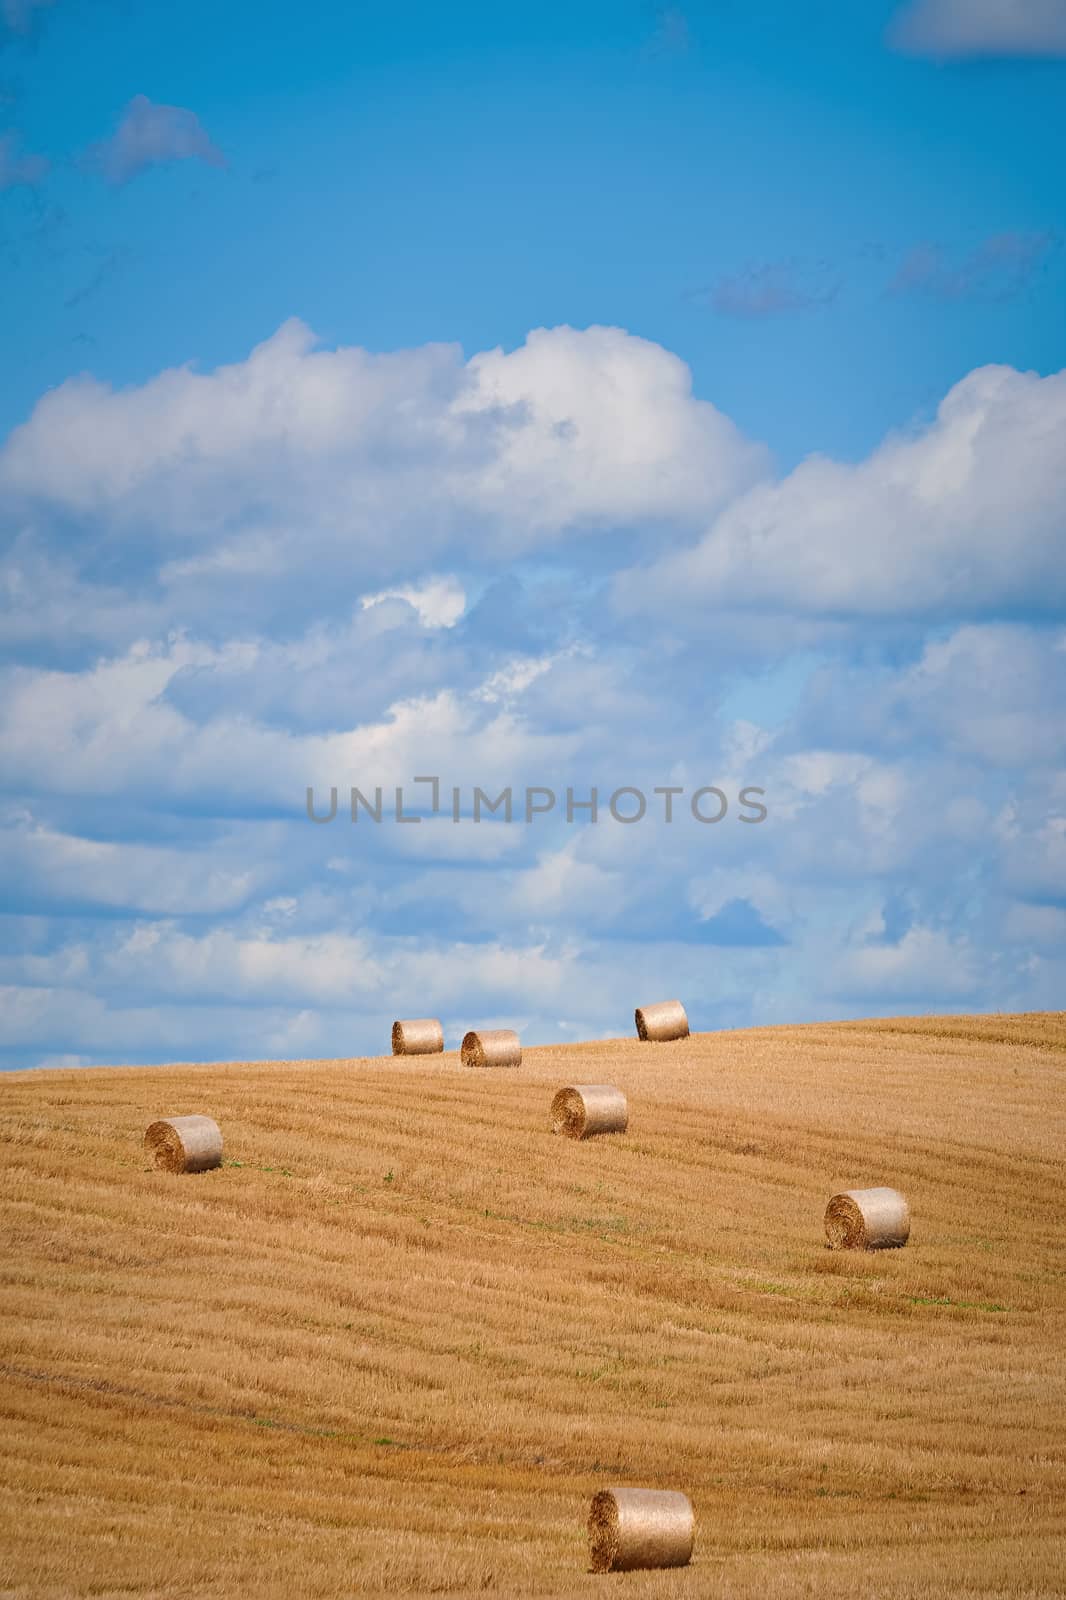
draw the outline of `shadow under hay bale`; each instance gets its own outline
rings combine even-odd
[[[223,1144],[221,1130],[211,1118],[200,1114],[156,1120],[148,1128],[144,1136],[144,1149],[157,1168],[174,1173],[196,1173],[220,1167],[222,1159]]]
[[[552,1099],[550,1115],[552,1132],[576,1139],[582,1139],[600,1134],[626,1131],[628,1117],[626,1096],[621,1090],[609,1085],[582,1085],[561,1088]]]
[[[694,1518],[692,1505],[687,1496],[681,1492],[619,1487],[603,1489],[593,1496],[588,1523],[591,1570],[603,1572],[686,1566],[691,1558],[694,1541]]]
[[[397,1055],[419,1055],[444,1052],[444,1038],[442,1025],[438,1019],[421,1018],[395,1021],[392,1027],[392,1054]]]
[[[907,1243],[910,1230],[910,1215],[908,1203],[902,1194],[888,1186],[841,1192],[830,1199],[825,1215],[825,1229],[827,1245],[830,1249],[868,1250],[901,1247]]]
[[[665,1042],[689,1036],[689,1025],[686,1012],[680,1001],[672,1000],[636,1009],[635,1020],[638,1038],[643,1041]]]
[[[462,1038],[461,1059],[464,1065],[478,1067],[518,1067],[521,1063],[521,1046],[517,1032],[507,1029],[500,1030],[470,1031]]]

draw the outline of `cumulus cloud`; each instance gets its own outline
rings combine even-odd
[[[1066,650],[1061,629],[998,623],[965,625],[945,635],[925,640],[913,660],[888,663],[876,669],[836,661],[813,672],[793,722],[798,737],[894,752],[949,752],[1001,771],[1020,768],[1033,772],[1066,764]]]
[[[975,994],[979,985],[979,966],[966,939],[954,938],[942,930],[914,926],[897,943],[872,943],[842,954],[832,979],[835,992],[877,1005],[885,1002],[926,1004],[934,997],[941,1002],[951,998],[963,1003]]]
[[[139,600],[113,573],[107,582],[86,579],[72,551],[49,547],[47,540],[15,521],[18,531],[9,535],[0,569],[0,655],[31,662],[40,651],[56,665],[66,664],[66,659],[81,659],[95,650],[110,654],[132,645],[136,639],[167,632],[168,618],[157,599]],[[0,503],[0,526],[5,521]]]
[[[17,812],[0,827],[0,867],[9,912],[20,904],[68,911],[75,907],[149,912],[160,915],[218,915],[239,909],[268,875],[259,864],[241,871],[233,862],[233,842],[222,842],[215,850],[162,848],[129,841],[87,838],[57,830],[34,820],[31,815]]]
[[[912,54],[946,58],[961,58],[985,56],[1066,57],[1066,3],[1062,0],[912,0],[897,13],[889,28],[889,40],[896,48]]]
[[[513,352],[488,351],[464,361],[455,347],[435,346],[378,356],[356,348],[318,350],[309,328],[293,320],[239,364],[202,375],[187,367],[163,373],[140,387],[116,391],[90,378],[73,379],[48,394],[0,451],[0,491],[35,528],[65,514],[88,532],[105,520],[112,539],[126,538],[132,573],[150,568],[198,613],[283,594],[285,606],[330,604],[352,583],[394,593],[424,582],[427,566],[450,554],[495,563],[558,544],[566,533],[652,536],[666,526],[697,528],[710,512],[766,470],[766,456],[711,404],[693,397],[687,367],[659,346],[610,328],[538,330]]]
[[[219,649],[178,638],[156,648],[142,642],[124,655],[79,671],[10,667],[1,679],[0,737],[7,786],[26,793],[136,797],[180,810],[192,803],[214,815],[226,815],[237,805],[283,809],[302,818],[307,786],[380,785],[386,793],[420,773],[463,771],[466,784],[527,781],[525,775],[555,771],[575,745],[574,735],[529,725],[515,707],[513,694],[483,696],[477,683],[466,694],[449,688],[396,701],[366,720],[353,721],[346,707],[343,679],[334,690],[333,730],[305,734],[282,718],[282,726],[249,715],[238,694],[198,721],[166,691],[187,670],[255,669],[261,646],[237,641]]]
[[[1057,906],[1015,902],[1009,906],[1004,927],[1004,934],[1007,940],[1015,943],[1058,950],[1066,949],[1066,909]]]
[[[452,628],[466,609],[466,595],[461,585],[453,578],[429,578],[419,585],[396,588],[361,597],[360,604],[364,610],[390,600],[403,600],[415,610],[424,626],[431,628]]]
[[[112,184],[120,186],[151,167],[186,160],[197,160],[214,167],[225,166],[225,157],[212,141],[195,113],[189,109],[152,102],[146,95],[138,94],[129,103],[113,136],[97,144],[89,153],[89,162]]]
[[[6,988],[2,1060],[207,1059],[263,1054],[378,1051],[414,991],[455,1039],[470,1017],[522,1027],[529,1042],[626,1032],[635,993],[682,992],[696,1027],[962,1005],[1052,1003],[1065,976],[1053,945],[1066,901],[1066,646],[1059,607],[1064,380],[985,367],[958,384],[928,425],[890,439],[857,465],[816,458],[775,482],[762,452],[692,390],[682,362],[618,329],[538,331],[512,352],[323,350],[294,322],[238,364],[203,375],[183,367],[122,392],[82,379],[54,390],[0,449],[0,515],[10,536],[1,589],[7,665],[0,670],[0,875],[9,912],[0,981]],[[536,826],[469,817],[472,787],[550,785],[560,801]],[[700,826],[683,805],[667,825],[655,785],[714,785],[732,799],[721,825]],[[730,709],[770,659],[787,652],[795,681],[773,715]],[[435,772],[442,782],[443,810],[407,827],[393,819],[393,787]],[[645,790],[653,817],[636,827],[611,821],[605,799],[621,783]],[[383,790],[383,822],[350,822],[349,785]],[[765,789],[766,824],[742,825],[735,798],[745,783]],[[583,799],[600,787],[601,821],[566,821],[566,786]],[[312,826],[303,810],[309,784],[322,812],[338,787],[337,819]],[[460,824],[449,813],[452,782],[466,793]],[[628,619],[604,603],[613,582]],[[320,584],[296,603],[309,570]]]
[[[1062,507],[1066,483],[1066,372],[1047,377],[991,366],[975,370],[948,393],[931,424],[915,433],[889,439],[857,466],[812,456],[779,483],[758,486],[732,503],[715,519],[700,543],[620,578],[616,596],[627,612],[740,607],[836,617],[1004,615],[1023,608],[1055,613],[1066,604],[1066,568],[1062,561]]]

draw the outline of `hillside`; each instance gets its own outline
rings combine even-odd
[[[365,1593],[669,1596],[1045,1596],[1066,1588],[1066,1014],[843,1024],[703,1035],[669,1046],[626,1040],[527,1050],[520,1071],[475,1072],[446,1057],[29,1072],[0,1077],[3,1257],[0,1338],[0,1596],[336,1596]],[[684,1488],[697,1507],[697,1553],[689,1570],[618,1578],[588,1576],[584,1524],[591,1492],[613,1482]],[[895,1184],[910,1198],[914,1229],[907,1249],[862,1257],[824,1249],[821,1215],[832,1190],[866,1184]],[[148,1170],[139,1143],[150,1119],[194,1110],[216,1117],[227,1140],[223,1168],[188,1178]],[[616,1082],[630,1097],[628,1135],[576,1144],[546,1131],[552,1090],[576,1082]]]

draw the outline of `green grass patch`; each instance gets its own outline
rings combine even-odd
[[[970,1302],[955,1300],[948,1297],[905,1296],[907,1300],[913,1304],[931,1306],[939,1306],[960,1309],[972,1309],[987,1312],[1001,1313],[1008,1312],[1010,1308],[998,1303],[988,1302]]]

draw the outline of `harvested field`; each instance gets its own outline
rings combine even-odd
[[[1061,1594],[1066,1576],[1066,1015],[825,1024],[698,1036],[650,1049],[635,1039],[525,1050],[520,1071],[472,1074],[453,1052],[426,1058],[32,1072],[0,1077],[3,1231],[0,1364],[0,1596],[331,1596],[386,1593],[568,1597],[600,1594],[920,1600]],[[613,1483],[682,1490],[693,1501],[699,1533],[690,1567],[615,1578],[589,1575],[586,1523],[591,1495]],[[908,1248],[867,1254],[826,1250],[822,1218],[830,1194],[879,1184],[900,1188],[912,1207]],[[226,1140],[220,1169],[178,1177],[149,1167],[140,1142],[154,1117],[190,1110],[214,1117]],[[564,1083],[615,1083],[629,1098],[626,1137],[564,1141],[545,1126],[549,1092]]]

